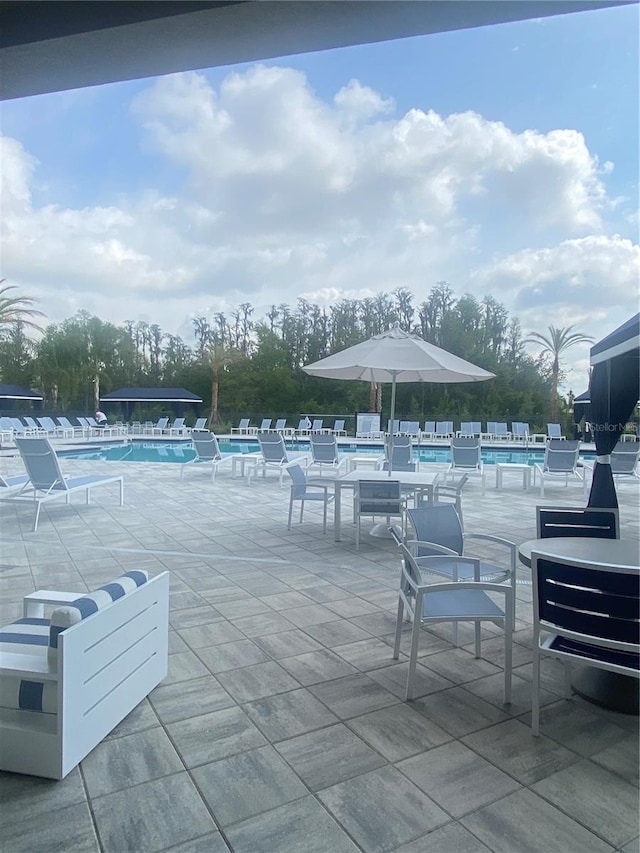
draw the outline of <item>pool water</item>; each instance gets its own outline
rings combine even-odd
[[[175,443],[165,442],[127,442],[129,443],[61,452],[66,458],[90,460],[134,462],[171,463],[183,464],[195,459],[195,452],[188,442]],[[544,460],[544,450],[523,450],[519,449],[501,450],[490,449],[481,451],[484,464],[513,463],[532,465]],[[419,447],[419,458],[421,462],[450,463],[449,448]],[[257,452],[260,448],[258,442],[235,442],[231,440],[221,440],[219,444],[222,452],[231,452],[239,454]],[[377,456],[381,455],[381,448],[359,446],[353,445],[340,445],[340,452]],[[304,442],[287,443],[287,448],[291,450],[308,450],[309,444]],[[594,458],[594,454],[586,453],[582,458]]]

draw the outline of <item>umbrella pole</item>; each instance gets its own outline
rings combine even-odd
[[[392,465],[394,441],[394,424],[396,400],[396,375],[394,372],[392,382],[391,402],[390,411],[390,425],[389,450],[388,473],[390,478],[392,473]]]

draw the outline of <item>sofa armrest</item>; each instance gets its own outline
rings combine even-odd
[[[39,590],[23,597],[23,616],[27,618],[44,618],[44,605],[47,604],[53,605],[69,603],[82,596],[83,592],[68,592],[45,590]]]
[[[58,672],[52,671],[45,656],[40,657],[33,655],[18,653],[7,652],[2,654],[2,664],[0,667],[0,677],[4,676],[8,676],[30,680],[37,678],[38,681],[58,681]]]

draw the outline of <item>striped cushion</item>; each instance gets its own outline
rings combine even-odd
[[[69,604],[56,609],[51,615],[48,645],[48,658],[50,666],[57,666],[58,637],[61,632],[97,612],[145,583],[148,579],[148,572],[140,570],[135,570],[126,573],[115,580],[101,587],[94,592],[81,597]]]
[[[10,676],[2,676],[0,680],[0,707],[17,710],[30,710],[53,714],[57,713],[57,682],[32,681]],[[38,658],[40,663],[47,655],[49,636],[49,619],[22,618],[7,626],[0,629],[0,653],[16,653],[28,655]]]

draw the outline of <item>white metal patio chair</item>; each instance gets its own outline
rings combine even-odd
[[[450,439],[454,435],[453,422],[451,421],[442,421],[440,422],[436,422],[435,427],[434,438],[441,438]]]
[[[562,433],[561,425],[556,423],[547,423],[547,435],[548,439],[553,439],[564,440]]]
[[[611,454],[611,470],[615,481],[619,483],[622,480],[636,480],[640,479],[640,474],[638,470],[638,464],[640,457],[640,442],[618,441]]]
[[[385,440],[385,456],[380,466],[381,470],[389,470],[389,462],[391,462],[391,471],[418,471],[418,463],[413,456],[413,447],[411,437],[403,435],[395,435],[393,436],[387,436]]]
[[[406,525],[406,500],[402,493],[400,481],[391,479],[385,480],[360,480],[356,485],[354,500],[354,508],[356,523],[356,549],[359,550],[361,534],[361,516],[385,517],[389,524],[391,516],[400,517],[403,532]]]
[[[287,465],[286,469],[292,481],[290,489],[290,494],[287,529],[291,529],[293,506],[296,501],[300,503],[300,523],[302,523],[305,503],[310,501],[323,503],[323,533],[326,533],[327,525],[327,511],[329,503],[334,500],[335,494],[328,494],[332,484],[328,479],[323,482],[308,479],[300,465],[296,463]]]
[[[332,433],[337,436],[346,436],[345,422],[344,418],[340,420],[335,420],[333,428]]]
[[[438,574],[438,564],[446,559],[452,568],[452,580],[448,583],[426,583],[421,570],[408,548],[401,543],[402,565],[393,654],[394,661],[399,658],[401,635],[406,609],[412,623],[411,638],[405,698],[407,702],[414,698],[414,682],[421,626],[451,621],[456,627],[459,622],[473,622],[475,630],[475,658],[481,658],[481,623],[486,620],[504,628],[504,703],[508,705],[511,701],[512,659],[512,639],[515,603],[513,587],[484,580],[482,576],[481,561],[459,556],[454,559],[439,557],[426,558],[423,562],[423,567]],[[502,607],[493,600],[500,596],[505,599]]]
[[[415,535],[413,540],[407,539],[406,543],[418,565],[422,565],[423,558],[434,556],[468,556],[465,545],[474,541],[491,543],[505,551],[505,565],[500,565],[481,559],[482,576],[499,583],[508,582],[515,594],[516,574],[516,543],[492,534],[465,532],[460,518],[454,504],[441,502],[431,505],[425,505],[407,510],[407,516]],[[451,579],[454,569],[453,563],[442,560],[438,565],[439,574]]]
[[[89,475],[70,477],[65,477],[60,468],[57,454],[46,437],[38,437],[20,438],[16,437],[15,441],[23,460],[29,479],[18,493],[7,498],[9,500],[22,500],[35,503],[36,509],[33,531],[37,530],[41,506],[42,504],[64,496],[67,503],[69,503],[71,493],[78,491],[86,491],[86,503],[90,504],[90,495],[92,487],[114,483],[119,485],[120,506],[124,506],[124,484],[122,476]]]

